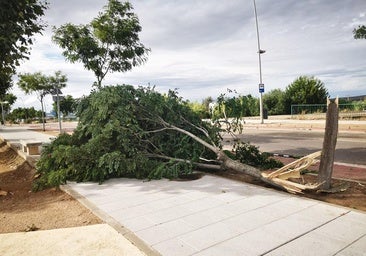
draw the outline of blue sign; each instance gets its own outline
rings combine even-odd
[[[259,93],[264,93],[264,84],[259,84]]]

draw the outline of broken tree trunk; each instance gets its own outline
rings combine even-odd
[[[293,182],[287,179],[295,176],[297,177],[303,169],[308,167],[320,154],[320,152],[317,152],[303,158],[282,168],[280,172],[276,171],[274,175],[267,175],[263,174],[260,170],[252,166],[244,164],[227,156],[220,148],[209,143],[205,141],[193,134],[183,129],[170,124],[166,122],[162,119],[160,119],[161,123],[166,127],[162,129],[167,129],[174,130],[180,132],[189,136],[204,146],[212,151],[217,155],[217,159],[221,164],[221,169],[233,169],[235,170],[256,178],[274,187],[287,191],[291,193],[301,193],[306,190],[316,190],[319,188],[319,184],[300,184],[296,182]]]
[[[319,170],[318,177],[318,183],[321,183],[320,188],[323,190],[327,190],[331,188],[331,181],[333,170],[334,158],[337,139],[338,129],[338,99],[331,101],[328,98],[327,102],[328,108],[327,107],[325,132],[321,157]]]

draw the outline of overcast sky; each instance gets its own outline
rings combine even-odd
[[[140,35],[141,42],[152,51],[144,65],[125,73],[109,73],[103,84],[155,85],[157,90],[164,93],[171,89],[177,88],[180,96],[191,101],[200,101],[209,96],[215,98],[229,88],[243,95],[251,94],[258,97],[259,74],[256,31],[253,0],[131,0],[135,12],[138,16],[143,29]],[[283,89],[298,77],[302,75],[314,76],[324,82],[331,96],[352,96],[366,94],[366,40],[357,40],[353,38],[352,30],[360,24],[366,24],[366,0],[256,0],[259,26],[261,48],[267,51],[262,56],[262,69],[265,92],[278,88]],[[84,69],[82,64],[67,63],[61,54],[62,50],[51,41],[52,26],[58,27],[64,23],[85,24],[90,22],[107,3],[107,0],[49,0],[50,5],[43,19],[48,25],[42,36],[36,36],[36,43],[33,45],[30,60],[24,61],[17,72],[42,72],[49,75],[60,69],[68,78],[68,84],[62,93],[76,97],[89,94],[92,83],[96,80],[92,72]],[[12,91],[19,98],[13,108],[34,106],[40,110],[40,105],[35,96],[25,96],[15,84]],[[52,96],[47,96],[47,111],[51,109]]]

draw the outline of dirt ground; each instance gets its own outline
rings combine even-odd
[[[25,231],[44,230],[68,227],[84,226],[103,222],[77,201],[63,191],[53,189],[49,189],[36,193],[31,191],[31,185],[35,171],[31,167],[24,159],[18,156],[16,152],[9,148],[5,143],[0,143],[0,233],[5,233]]]
[[[54,229],[59,228],[81,226],[102,223],[102,221],[95,216],[91,212],[70,196],[62,191],[54,189],[49,189],[39,192],[31,192],[31,185],[35,171],[20,157],[3,142],[0,146],[0,233]],[[333,186],[338,187],[347,188],[345,191],[336,193],[307,193],[302,196],[364,211],[366,211],[366,180],[350,181],[339,180],[333,179]],[[232,179],[259,185],[265,185],[251,177],[232,171],[227,171],[216,174]],[[344,176],[349,177],[349,173],[360,173],[365,177],[365,170],[354,167],[342,167],[336,166],[334,174],[339,177]],[[314,182],[316,178],[312,175],[305,175],[305,179],[309,182]],[[279,159],[286,163],[292,159]]]

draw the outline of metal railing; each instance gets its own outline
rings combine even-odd
[[[291,118],[296,119],[307,118],[311,119],[312,118],[325,118],[327,108],[327,104],[298,104],[294,105],[291,105]],[[366,118],[366,103],[362,102],[356,102],[358,103],[339,104],[339,117],[346,119],[353,119]]]

